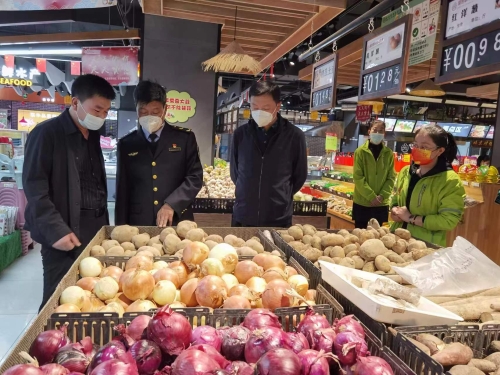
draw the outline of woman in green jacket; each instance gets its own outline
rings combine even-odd
[[[353,210],[352,214],[356,228],[366,228],[370,219],[374,218],[378,220],[380,224],[388,221],[389,204],[389,200],[395,181],[394,161],[393,152],[385,146],[383,142],[385,135],[385,123],[381,121],[375,120],[371,125],[369,132],[370,140],[360,147],[355,151],[354,160],[353,178],[355,183]]]
[[[458,150],[457,145],[453,136],[437,125],[428,125],[417,131],[412,149],[413,164],[402,169],[398,177],[392,202],[391,218],[394,222],[391,229],[404,228],[408,229],[413,237],[442,246],[446,246],[446,232],[454,229],[461,220],[464,210],[464,203],[465,191],[462,183],[458,176],[452,169],[451,164],[456,158]]]

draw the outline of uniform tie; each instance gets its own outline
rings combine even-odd
[[[149,138],[150,142],[150,147],[153,154],[153,156],[156,152],[157,147],[157,143],[158,135],[154,133],[153,133],[151,134],[150,134],[148,138]]]

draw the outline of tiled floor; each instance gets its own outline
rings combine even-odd
[[[19,258],[10,266],[0,274],[0,312],[0,364],[11,350],[18,339],[27,329],[38,312],[38,309],[41,302],[43,290],[43,273],[39,244],[34,249],[29,251],[27,255]],[[114,202],[109,204],[111,225],[114,225]]]

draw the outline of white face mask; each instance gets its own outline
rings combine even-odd
[[[148,115],[149,116],[144,116],[139,118],[139,123],[147,132],[151,134],[157,132],[163,125],[163,121],[161,117]]]
[[[270,113],[266,111],[260,110],[253,110],[252,113],[252,117],[259,127],[263,127],[267,126],[273,121],[274,113]]]
[[[79,102],[79,104],[85,113],[86,115],[84,119],[82,121],[79,117],[77,112],[77,115],[80,125],[90,130],[99,130],[103,125],[105,121],[106,120],[88,113],[87,112],[83,106],[81,102]]]

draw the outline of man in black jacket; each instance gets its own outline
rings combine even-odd
[[[23,171],[23,186],[28,202],[25,213],[26,223],[25,228],[30,231],[33,239],[42,245],[41,253],[44,272],[44,287],[42,308],[51,296],[61,280],[84,249],[101,227],[108,224],[107,203],[107,190],[104,161],[100,145],[100,136],[98,130],[102,127],[115,95],[113,88],[107,81],[100,77],[92,75],[84,75],[77,78],[72,86],[72,100],[70,108],[57,117],[39,124],[31,131],[26,144]]]
[[[159,84],[149,81],[141,81],[134,92],[140,127],[122,138],[118,143],[118,152],[115,221],[117,225],[126,224],[141,226],[161,226],[174,225],[183,220],[195,220],[190,206],[202,186],[203,171],[199,156],[195,134],[189,129],[169,125],[164,121],[166,109],[166,90]]]
[[[290,227],[292,222],[293,206],[293,195],[300,190],[307,178],[307,155],[305,139],[303,132],[279,115],[281,104],[279,87],[269,82],[256,82],[250,89],[250,101],[252,113],[252,121],[234,131],[230,168],[231,177],[236,187],[236,199],[233,211],[233,226],[249,226]]]

